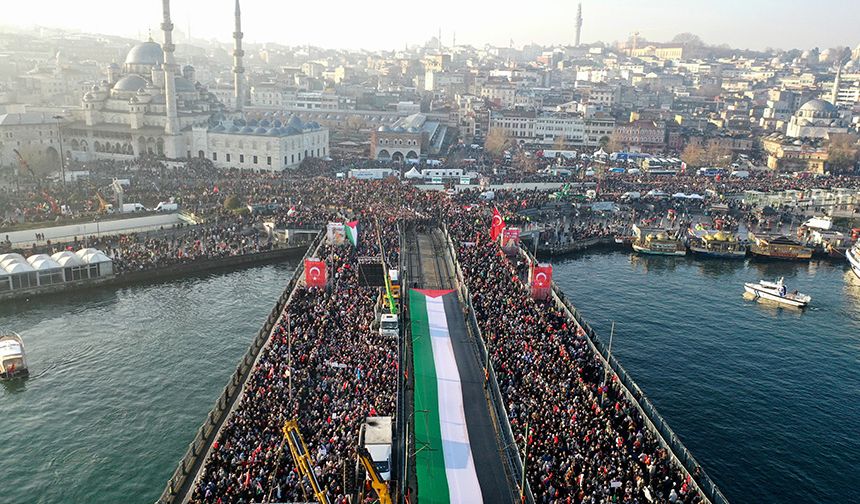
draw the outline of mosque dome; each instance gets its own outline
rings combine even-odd
[[[390,130],[390,128],[388,126],[384,125],[380,126],[377,129],[378,132],[389,132]]]
[[[160,45],[152,40],[148,40],[134,46],[129,52],[125,60],[125,65],[154,65],[164,63],[164,54]]]
[[[249,126],[244,126],[240,131],[240,133],[247,134],[251,134],[255,131],[254,130],[253,128]]]
[[[193,83],[187,79],[180,76],[175,76],[176,92],[195,92],[196,89]]]
[[[114,91],[137,92],[147,86],[148,82],[140,76],[135,74],[131,74],[125,76],[117,81],[113,88]]]
[[[257,127],[254,131],[255,134],[264,135],[267,133],[267,129],[261,126],[259,127]]]
[[[303,123],[299,117],[295,115],[292,115],[289,119],[287,123],[287,126],[300,130],[303,128]]]
[[[834,118],[837,114],[837,110],[834,105],[824,100],[818,99],[814,99],[807,102],[800,107],[796,115],[800,117],[811,118]]]

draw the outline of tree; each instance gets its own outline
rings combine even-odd
[[[565,150],[567,145],[566,138],[564,134],[560,134],[555,137],[554,144],[553,146],[555,150]]]
[[[689,167],[698,167],[703,166],[704,150],[699,143],[688,143],[683,150],[681,154],[681,158]]]
[[[609,141],[607,145],[609,152],[620,152],[624,150],[624,146],[619,135],[617,133],[613,132],[611,136],[609,137]]]
[[[599,148],[605,151],[607,151],[611,140],[609,136],[605,135],[599,138]]]
[[[727,166],[731,163],[732,153],[730,149],[715,142],[709,142],[707,147],[704,152],[703,160],[708,166],[723,167]]]
[[[236,210],[240,205],[238,198],[234,195],[230,195],[225,199],[224,203],[224,207],[229,210]]]
[[[681,44],[694,47],[702,47],[705,45],[699,36],[688,32],[684,32],[676,35],[672,38],[671,42],[677,44]]]
[[[492,128],[488,131],[484,146],[485,151],[496,156],[500,156],[508,146],[510,139],[506,131],[501,128]]]
[[[833,174],[851,173],[855,170],[860,152],[857,142],[857,137],[849,134],[832,134],[828,149],[828,168]]]

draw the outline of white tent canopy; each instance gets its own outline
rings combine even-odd
[[[417,170],[417,168],[413,166],[410,170],[405,173],[403,177],[411,179],[418,178],[422,178],[423,176],[419,170]]]
[[[83,263],[77,255],[70,251],[61,251],[63,252],[58,252],[52,255],[51,258],[63,267],[76,267],[84,265]]]

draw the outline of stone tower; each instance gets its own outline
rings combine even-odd
[[[164,73],[164,83],[166,110],[165,137],[165,155],[169,158],[178,158],[186,155],[182,147],[182,140],[178,118],[176,88],[175,78],[176,72],[176,66],[174,56],[175,47],[172,41],[172,33],[173,25],[170,18],[170,0],[162,0],[163,6],[163,21],[161,25],[164,38],[162,48],[164,55],[163,69]]]
[[[234,38],[234,49],[233,53],[234,61],[233,67],[234,79],[234,95],[236,112],[242,112],[244,107],[244,93],[243,80],[244,68],[242,62],[242,58],[244,54],[242,47],[242,42],[243,34],[241,30],[241,16],[239,0],[235,0],[235,29],[233,34]]]

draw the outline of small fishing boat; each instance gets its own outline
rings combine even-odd
[[[24,377],[29,374],[22,340],[20,336],[14,332],[0,333],[0,380],[7,380],[19,377]]]
[[[756,299],[764,299],[791,306],[802,308],[807,306],[811,301],[811,297],[796,291],[789,293],[787,287],[784,282],[784,278],[780,277],[776,282],[761,280],[757,283],[744,283],[744,290]]]

